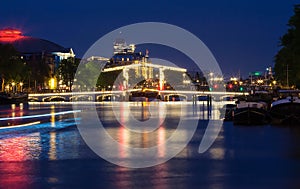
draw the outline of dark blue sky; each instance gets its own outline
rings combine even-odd
[[[73,48],[78,57],[83,56],[84,52],[98,39],[105,34],[122,26],[139,22],[153,21],[158,22],[164,22],[176,25],[185,29],[191,32],[197,36],[205,43],[215,56],[226,76],[236,73],[240,70],[241,74],[245,76],[251,71],[261,70],[262,71],[268,66],[274,66],[273,58],[278,50],[279,39],[287,30],[287,23],[290,17],[293,13],[293,5],[300,2],[283,0],[279,1],[255,0],[246,0],[200,1],[177,0],[169,1],[152,1],[114,0],[110,1],[92,0],[79,1],[57,0],[48,0],[40,1],[29,0],[23,1],[13,0],[11,1],[5,0],[0,2],[0,27],[14,27],[22,29],[26,35],[42,38],[55,42],[64,46]]]

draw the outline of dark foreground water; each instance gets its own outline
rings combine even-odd
[[[175,157],[167,162],[153,167],[136,169],[121,167],[108,162],[99,157],[86,145],[78,131],[75,123],[80,123],[80,119],[75,119],[69,111],[73,109],[70,105],[58,104],[36,104],[22,107],[0,106],[0,118],[17,116],[52,114],[48,116],[18,121],[2,121],[0,129],[0,188],[156,188],[160,189],[187,188],[223,189],[242,188],[270,188],[274,189],[289,188],[300,189],[300,127],[276,127],[268,125],[264,126],[235,126],[230,122],[224,122],[221,131],[212,146],[203,154],[198,154],[198,148],[208,121],[201,120],[194,136],[187,146]],[[172,114],[166,121],[172,124],[166,123],[158,129],[157,133],[160,137],[155,140],[156,136],[138,137],[132,137],[124,128],[111,120],[109,105],[99,107],[100,115],[106,122],[105,126],[111,135],[121,142],[133,145],[149,145],[169,137],[174,130],[173,123],[178,117]],[[4,128],[5,124],[16,125],[38,121],[42,122],[31,125],[13,128]],[[130,154],[125,151],[120,150],[119,157],[130,158]],[[160,149],[159,155],[164,156],[165,149]],[[64,114],[54,114],[59,112],[67,112]]]

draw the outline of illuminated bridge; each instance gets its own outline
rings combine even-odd
[[[173,71],[181,73],[179,77],[176,74],[176,78],[183,77],[182,83],[190,88],[190,78],[185,78],[188,76],[185,74],[187,70],[183,68],[162,65],[149,63],[144,61],[136,61],[135,63],[127,65],[115,66],[117,67],[104,68],[101,72],[109,72],[118,71],[122,70],[122,76],[121,80],[123,84],[122,90],[100,91],[79,92],[59,93],[49,93],[33,94],[29,94],[29,101],[45,102],[58,101],[72,102],[79,101],[92,101],[96,102],[103,101],[128,101],[133,100],[129,98],[130,94],[137,92],[137,93],[146,91],[157,94],[159,100],[166,101],[197,101],[203,99],[208,96],[211,96],[213,100],[217,100],[218,101],[225,97],[231,96],[244,95],[249,94],[245,92],[228,92],[206,91],[186,90],[188,89],[176,90],[165,90],[164,85],[166,81],[165,71]],[[143,88],[137,89],[129,87],[130,82],[129,71],[134,69],[136,74],[140,74],[144,79],[149,79],[153,78],[153,74],[154,68],[157,72],[157,76],[159,80],[159,86],[154,89]],[[136,101],[145,101],[150,100],[146,97],[148,96],[144,96]]]
[[[146,79],[153,78],[153,69],[158,69],[159,84],[160,84],[159,88],[162,90],[165,79],[165,71],[169,70],[181,73],[185,73],[188,71],[187,70],[183,68],[167,66],[163,65],[149,63],[149,62],[142,61],[138,61],[134,63],[129,65],[119,66],[108,68],[103,69],[102,72],[110,72],[122,70],[124,80],[123,83],[124,88],[127,88],[129,83],[129,70],[136,70],[137,73],[141,72],[142,77]],[[187,75],[183,74],[183,80],[186,80],[185,76]]]
[[[102,91],[80,92],[58,93],[49,93],[29,94],[29,101],[43,102],[60,101],[70,102],[75,101],[118,101],[127,100],[125,97],[129,95],[130,92],[136,91],[136,89],[130,89],[132,90],[120,91],[122,90],[110,91]],[[164,101],[171,101],[172,98],[167,98],[175,95],[181,97],[180,100],[187,101],[193,101],[199,97],[207,96],[208,95],[212,96],[216,100],[222,100],[223,97],[242,95],[248,95],[248,92],[227,92],[205,91],[182,91],[166,90],[158,91],[158,93],[161,97],[161,99],[167,99]]]

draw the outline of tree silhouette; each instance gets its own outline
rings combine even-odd
[[[280,46],[282,47],[276,55],[275,58],[275,66],[274,68],[276,77],[282,84],[287,85],[299,85],[296,87],[300,87],[300,4],[294,6],[294,15],[290,19],[288,23],[289,28],[286,34],[281,37],[280,42]]]
[[[1,91],[5,90],[5,85],[11,82],[22,82],[28,78],[30,70],[28,65],[23,61],[21,57],[15,49],[11,44],[0,44],[0,66],[1,86]]]
[[[80,59],[75,58],[71,57],[70,58],[62,60],[59,65],[56,72],[57,77],[62,80],[63,84],[64,84],[70,88],[68,89],[71,89],[73,84],[73,82],[77,68],[80,62]]]

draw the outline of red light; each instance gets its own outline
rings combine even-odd
[[[231,89],[234,87],[232,86],[234,85],[230,84],[227,86]]]
[[[21,35],[21,31],[16,30],[12,32],[15,34],[20,35]]]
[[[160,85],[162,86],[158,86],[157,89],[160,90],[164,90],[164,85]]]
[[[213,88],[216,88],[214,89],[218,88],[218,85],[217,84],[214,84]]]
[[[4,42],[12,42],[19,39],[23,38],[25,36],[23,36],[21,31],[16,29],[4,29],[0,30],[0,43],[1,41]]]

